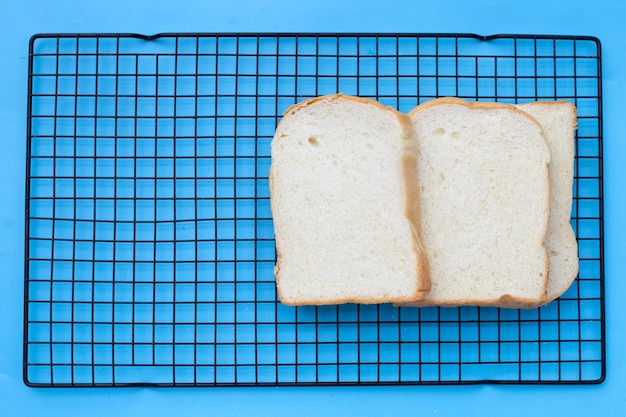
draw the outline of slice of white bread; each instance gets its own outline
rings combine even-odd
[[[277,128],[271,146],[270,191],[277,255],[275,274],[280,301],[289,305],[316,305],[352,302],[361,303],[405,302],[421,299],[430,287],[427,259],[419,237],[419,203],[416,198],[417,180],[416,158],[411,151],[414,137],[408,116],[369,100],[340,95],[330,95],[302,102],[288,109]]]
[[[421,214],[421,238],[428,255],[432,282],[431,290],[418,304],[447,306],[472,305],[529,308],[545,299],[548,281],[548,256],[544,243],[547,231],[550,208],[550,189],[549,174],[550,152],[540,126],[532,117],[510,105],[491,103],[470,103],[456,98],[442,98],[422,104],[409,114],[417,136],[418,158],[418,174]]]
[[[551,196],[549,226],[545,243],[549,257],[549,278],[547,295],[540,305],[545,305],[562,295],[572,284],[578,273],[578,247],[576,238],[570,222],[572,206],[572,196],[574,161],[574,132],[577,126],[577,112],[575,106],[569,102],[558,101],[556,102],[534,102],[516,106],[537,120],[543,129],[546,140],[551,152],[551,163],[549,168]]]

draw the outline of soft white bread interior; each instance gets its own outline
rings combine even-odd
[[[419,209],[416,159],[412,150],[414,135],[408,116],[369,100],[340,95],[329,95],[300,103],[288,109],[276,130],[271,146],[270,193],[278,260],[274,271],[280,300],[287,305],[402,302],[420,300],[431,287],[427,259],[419,237]]]
[[[546,140],[551,152],[551,163],[549,168],[551,193],[549,226],[545,243],[549,257],[549,277],[547,295],[540,305],[547,304],[563,294],[570,287],[578,273],[578,247],[576,238],[570,222],[573,196],[574,144],[574,133],[577,126],[577,114],[575,106],[569,102],[559,101],[555,102],[534,102],[516,106],[536,119],[542,126]]]
[[[428,255],[432,284],[430,291],[419,304],[444,306],[473,305],[528,308],[545,299],[549,274],[547,252],[544,245],[550,210],[550,186],[548,168],[550,161],[550,152],[540,126],[532,117],[510,105],[491,103],[470,103],[456,98],[443,98],[424,103],[413,110],[409,115],[416,133],[418,152],[418,175],[421,215],[421,238]]]

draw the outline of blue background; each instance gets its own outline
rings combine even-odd
[[[626,150],[621,125],[626,109],[621,99],[626,93],[626,2],[573,0],[568,2],[490,0],[421,2],[395,1],[211,1],[77,1],[5,1],[0,4],[0,92],[0,123],[1,128],[0,175],[4,183],[0,201],[0,342],[0,416],[96,415],[313,415],[407,413],[414,415],[583,415],[588,414],[623,415],[626,411],[625,321],[626,305],[622,300],[626,285],[621,276],[625,260],[621,253],[625,243],[624,226],[626,207],[623,166]],[[145,34],[164,32],[277,32],[442,32],[490,34],[505,33],[597,36],[602,41],[604,149],[606,336],[607,369],[605,382],[598,385],[566,386],[509,386],[489,385],[465,386],[220,388],[44,389],[27,388],[22,381],[22,339],[24,232],[24,196],[28,42],[32,34],[54,32],[133,32]]]

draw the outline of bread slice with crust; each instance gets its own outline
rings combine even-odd
[[[352,302],[360,303],[407,302],[421,299],[431,286],[427,259],[419,235],[420,228],[416,157],[413,151],[414,133],[408,116],[371,100],[341,95],[329,95],[302,102],[288,109],[277,128],[271,145],[270,192],[278,260],[274,269],[280,301],[289,305],[316,305]]]
[[[546,140],[551,152],[551,163],[549,168],[551,193],[549,226],[545,243],[549,258],[549,277],[547,295],[538,305],[544,305],[559,297],[570,287],[577,275],[579,262],[577,240],[570,222],[573,198],[574,150],[575,129],[577,128],[577,113],[576,108],[572,103],[563,101],[553,102],[534,102],[515,106],[537,120],[543,129]]]
[[[544,243],[546,236],[550,211],[550,185],[548,169],[551,155],[540,125],[532,117],[510,105],[491,103],[469,102],[454,98],[442,98],[422,104],[409,113],[417,138],[418,172],[421,215],[421,237],[428,256],[432,282],[431,290],[418,304],[423,306],[430,305],[449,306],[470,305],[530,308],[545,299],[549,277],[548,256]]]

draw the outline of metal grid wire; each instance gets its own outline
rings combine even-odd
[[[30,44],[26,218],[24,379],[31,386],[121,386],[144,385],[185,386],[249,385],[533,383],[591,383],[603,381],[605,369],[604,334],[600,43],[588,37],[374,34],[166,34],[149,37],[137,35],[34,35]],[[289,308],[277,301],[273,272],[275,253],[267,179],[270,162],[270,140],[285,108],[304,99],[336,91],[375,99],[405,112],[424,101],[446,95],[514,103],[538,100],[569,100],[579,108],[572,221],[579,241],[580,276],[563,297],[543,308],[531,310],[484,308],[398,308],[385,304]]]

